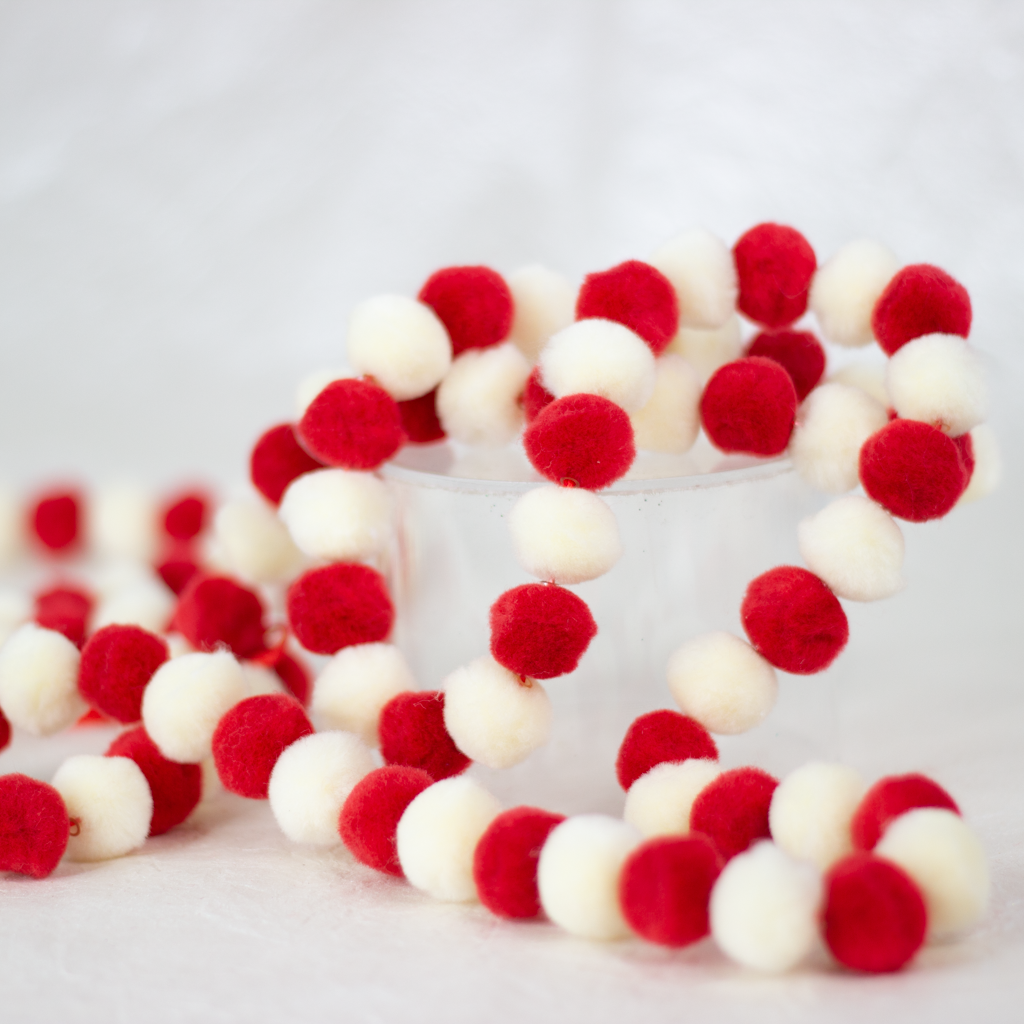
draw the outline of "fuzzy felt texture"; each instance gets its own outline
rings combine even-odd
[[[201,567],[190,546],[182,545],[169,551],[155,567],[157,573],[165,584],[176,596],[180,596],[200,571]]]
[[[636,455],[632,426],[625,411],[607,399],[591,394],[572,394],[553,401],[544,407],[529,424],[523,436],[524,449],[533,467],[549,480],[596,490],[608,486],[628,471]]]
[[[184,821],[199,803],[202,793],[202,769],[200,765],[175,762],[164,757],[141,725],[122,733],[111,743],[106,752],[109,757],[127,757],[136,763],[148,782],[153,800],[153,810],[149,831],[150,837],[162,834]]]
[[[521,402],[527,423],[532,422],[541,411],[554,400],[554,395],[545,388],[541,380],[540,366],[534,366],[528,378],[521,397]]]
[[[746,356],[758,356],[772,359],[780,364],[789,373],[795,388],[798,402],[802,402],[822,378],[826,365],[826,355],[823,346],[810,331],[780,330],[760,332],[751,342],[746,351]]]
[[[60,490],[40,495],[30,509],[29,524],[31,533],[46,550],[55,554],[67,554],[75,549],[79,541],[82,498],[77,492]]]
[[[21,774],[8,774],[0,777],[0,871],[12,871],[39,879],[47,877],[55,869],[66,849],[70,831],[70,821],[63,799],[54,787]]]
[[[93,634],[83,649],[79,668],[78,687],[83,697],[97,710],[121,723],[133,723],[141,720],[143,692],[153,674],[169,657],[168,646],[162,638],[136,626],[126,625],[108,625]]]
[[[628,728],[617,755],[616,772],[619,783],[624,790],[629,790],[635,780],[655,766],[664,762],[681,762],[690,758],[717,761],[719,756],[717,746],[708,731],[694,719],[671,710],[661,709],[639,716]]]
[[[270,428],[258,439],[251,453],[249,465],[251,481],[258,491],[274,505],[278,505],[289,484],[303,474],[322,468],[323,464],[303,449],[297,440],[294,424],[284,423]]]
[[[377,468],[397,451],[406,440],[397,403],[381,387],[367,380],[347,378],[329,383],[308,406],[296,429],[297,438],[308,453],[326,465],[353,470],[371,470]]]
[[[905,775],[884,777],[876,782],[865,794],[854,813],[851,823],[851,834],[855,848],[866,851],[872,850],[879,841],[890,823],[896,818],[909,810],[925,807],[946,809],[959,814],[959,808],[951,796],[939,785],[925,776],[917,773],[910,773]]]
[[[576,319],[599,318],[621,323],[642,337],[656,355],[660,354],[670,342],[678,329],[679,319],[678,301],[672,283],[658,270],[649,264],[635,260],[628,260],[606,271],[589,274],[585,278],[577,299]]]
[[[513,313],[513,302],[510,290],[502,277],[486,266],[460,266],[444,268],[431,275],[423,286],[418,296],[419,300],[432,308],[447,330],[451,340],[453,357],[470,348],[483,348],[498,344],[506,339],[511,329]]]
[[[573,671],[597,632],[597,626],[587,604],[574,593],[558,586],[543,584],[526,584],[511,589],[500,596],[491,607],[489,618],[491,633],[490,649],[494,659],[514,673],[538,679],[548,679]]]
[[[826,876],[826,902],[823,918],[825,940],[834,957],[844,966],[864,972],[881,973],[899,970],[912,958],[924,942],[927,923],[926,906],[920,891],[907,874],[894,864],[870,854],[856,853],[837,863]]]
[[[70,585],[53,587],[37,593],[34,600],[34,621],[42,627],[60,632],[79,648],[85,643],[87,621],[93,606],[93,598],[87,591]]]
[[[398,823],[409,804],[435,781],[426,771],[414,767],[390,765],[372,771],[356,784],[346,799],[339,816],[339,833],[344,844],[358,861],[376,870],[399,877],[405,876],[398,860],[396,837]]]
[[[870,497],[896,517],[913,522],[922,522],[942,517],[952,509],[968,484],[969,477],[957,444],[940,430],[926,423],[911,420],[895,419],[865,441],[859,456],[859,476],[865,490]]]
[[[723,867],[723,861],[713,843],[700,833],[687,836],[667,836],[650,839],[634,850],[624,863],[619,882],[619,894],[624,917],[635,932],[649,941],[672,947],[681,947],[699,940],[709,933],[709,905],[712,888]]]
[[[733,250],[739,285],[738,309],[748,318],[769,328],[782,328],[794,322],[806,311],[811,283],[816,267],[816,258],[813,250],[805,238],[793,228],[773,223],[763,223],[747,231],[736,243]]]
[[[911,339],[931,334],[952,334],[966,338],[969,334],[972,320],[972,310],[969,294],[961,284],[940,268],[927,264],[917,264],[904,267],[896,273],[876,303],[872,316],[872,329],[882,349],[891,356]]]
[[[537,881],[537,865],[542,847],[552,829],[565,820],[565,816],[529,806],[519,806],[503,812],[494,819],[479,841],[474,852],[473,873],[480,902],[497,916],[510,919],[524,919],[536,917],[541,909]]]
[[[739,452],[765,457],[781,454],[788,444],[796,418],[797,393],[789,373],[775,360],[757,356],[752,356],[728,363],[717,370],[706,385],[700,404],[701,422],[710,441],[723,452]]]
[[[265,650],[264,636],[263,607],[258,594],[227,577],[215,576],[200,576],[193,579],[180,597],[174,615],[174,627],[199,651],[213,651],[220,645],[226,645],[239,659],[252,657]]]
[[[418,444],[426,444],[444,439],[446,435],[438,417],[436,405],[437,387],[418,398],[397,402],[402,426],[409,443]]]
[[[381,754],[387,764],[418,768],[427,772],[434,781],[461,774],[472,764],[470,758],[457,748],[444,723],[444,693],[440,691],[417,691],[400,693],[385,704],[381,711],[378,728]]]
[[[271,773],[280,754],[291,744],[302,737],[313,733],[313,727],[302,708],[293,697],[282,694],[264,694],[244,699],[234,706],[220,719],[212,739],[212,752],[218,776],[226,789],[241,796],[256,799],[267,799]]]
[[[308,706],[312,693],[313,676],[307,664],[298,656],[283,649],[273,663],[273,669],[293,696],[304,706]]]
[[[165,506],[162,515],[162,523],[164,531],[171,539],[178,541],[190,541],[198,537],[207,524],[210,508],[210,498],[200,491],[191,491],[172,498]]]
[[[770,838],[769,808],[778,780],[762,770],[754,767],[741,767],[723,773],[705,787],[693,803],[690,818],[690,830],[708,835],[726,861],[747,849],[757,839]]]
[[[306,650],[319,654],[332,654],[349,645],[378,642],[387,639],[394,621],[395,613],[383,575],[368,566],[351,563],[336,563],[303,573],[287,590],[287,609],[288,619],[295,636]]]

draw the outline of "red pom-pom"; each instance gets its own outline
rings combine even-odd
[[[59,632],[80,648],[85,643],[87,620],[93,605],[93,600],[90,594],[83,590],[72,586],[57,586],[35,594],[34,620],[39,626]]]
[[[635,780],[655,766],[664,762],[680,762],[690,758],[718,760],[717,746],[708,731],[694,719],[671,710],[661,709],[639,716],[628,728],[619,750],[616,762],[616,772],[619,784],[627,791]]]
[[[540,412],[554,400],[554,395],[545,388],[541,380],[540,366],[535,366],[528,377],[520,400],[527,423],[532,422]]]
[[[323,464],[300,447],[293,424],[284,423],[270,428],[257,441],[250,455],[250,479],[259,492],[274,505],[279,504],[286,489],[293,480],[306,473],[323,468]]]
[[[803,315],[807,308],[810,284],[816,268],[816,259],[813,249],[804,237],[793,228],[773,223],[763,223],[749,230],[736,243],[733,250],[739,285],[738,308],[748,318],[769,328],[785,327]]]
[[[489,347],[505,340],[510,332],[513,313],[513,301],[508,286],[500,275],[486,266],[446,267],[432,274],[419,292],[419,300],[432,308],[447,330],[455,357],[467,349]]]
[[[255,592],[226,577],[207,576],[193,579],[180,598],[173,619],[174,627],[199,651],[213,651],[220,645],[226,645],[238,658],[250,658],[265,650],[262,602]]]
[[[368,566],[351,563],[335,563],[303,573],[290,587],[287,594],[287,611],[290,624],[297,639],[306,650],[320,654],[332,654],[349,645],[384,641],[390,634],[394,619],[394,610],[384,579],[380,573]]]
[[[172,498],[165,506],[162,519],[165,533],[174,540],[186,542],[196,538],[206,526],[210,503],[207,495],[197,491],[190,491]]]
[[[403,444],[405,437],[397,404],[391,396],[378,385],[367,380],[347,378],[329,383],[310,403],[296,429],[298,439],[310,454],[325,464],[351,470],[373,470],[390,458]]]
[[[553,585],[536,583],[518,586],[505,592],[491,606],[489,618],[491,633],[490,649],[495,660],[516,674],[537,679],[548,679],[573,671],[597,632],[597,627],[589,608],[583,600],[567,589]]]
[[[817,576],[799,567],[779,566],[750,581],[741,608],[742,623],[753,646],[774,666],[795,674],[812,674],[827,668],[847,644],[849,633],[847,618],[837,598]]]
[[[679,319],[678,300],[672,284],[661,272],[649,264],[635,260],[628,260],[606,271],[587,275],[580,290],[576,307],[576,319],[599,318],[623,324],[642,338],[657,356],[665,349],[677,331]]]
[[[938,784],[921,774],[911,773],[906,775],[881,778],[867,791],[857,808],[851,821],[851,835],[855,848],[867,851],[874,848],[890,823],[905,812],[916,808],[927,807],[947,809],[959,814],[959,808],[950,795]]]
[[[70,821],[65,805],[58,791],[51,786],[21,774],[0,775],[0,871],[12,871],[38,878],[45,878],[55,869],[65,851],[70,833]]]
[[[521,806],[503,812],[496,817],[481,837],[475,849],[473,867],[474,880],[481,903],[497,916],[512,919],[536,918],[541,909],[537,881],[537,865],[541,850],[549,834],[566,816],[536,808]]]
[[[169,657],[168,647],[163,639],[137,626],[116,624],[104,627],[93,635],[83,649],[79,668],[78,687],[83,697],[100,712],[123,723],[140,721],[143,692],[153,674]]]
[[[619,896],[623,914],[632,929],[647,940],[668,946],[681,947],[699,940],[709,933],[708,907],[712,888],[722,869],[723,861],[713,843],[701,833],[685,836],[667,836],[650,839],[635,849],[623,864],[619,882]]]
[[[772,359],[782,365],[792,379],[799,403],[817,386],[824,373],[826,365],[825,349],[812,333],[804,331],[781,330],[770,332],[761,332],[752,341],[746,350],[747,355]]]
[[[308,706],[312,690],[312,673],[304,661],[292,653],[282,650],[272,668],[293,696],[304,706]]]
[[[876,303],[872,317],[872,329],[883,350],[891,356],[910,340],[934,333],[959,335],[965,338],[969,335],[972,318],[971,302],[967,290],[946,272],[932,265],[917,264],[904,267],[892,279]]]
[[[440,422],[436,408],[437,387],[431,391],[419,397],[397,403],[403,430],[409,442],[416,444],[426,444],[444,439],[446,434]]]
[[[859,459],[859,476],[867,494],[893,515],[912,522],[922,522],[942,517],[954,507],[969,479],[960,450],[951,438],[930,424],[913,420],[895,419],[870,437],[861,448]]]
[[[11,729],[9,721],[3,713],[2,709],[0,709],[0,752],[9,745],[11,738]]]
[[[70,554],[77,546],[79,539],[80,511],[82,500],[77,492],[69,490],[61,490],[47,493],[38,497],[30,510],[29,519],[32,534],[47,551],[56,554]]]
[[[270,776],[279,756],[291,744],[314,731],[303,709],[293,697],[282,694],[265,694],[244,699],[235,705],[220,720],[212,737],[212,752],[219,778],[226,789],[241,796],[256,799],[267,799]]]
[[[199,562],[193,557],[190,546],[183,546],[173,550],[161,561],[156,566],[156,571],[166,585],[176,596],[180,596],[201,570]]]
[[[523,437],[524,448],[532,465],[547,479],[560,483],[571,483],[590,490],[598,490],[611,484],[629,471],[636,454],[632,425],[626,412],[610,401],[597,395],[577,393],[553,401],[544,407],[528,425]]]
[[[148,782],[153,798],[153,811],[149,833],[151,837],[163,834],[185,820],[199,803],[202,793],[202,770],[200,765],[175,762],[164,757],[141,725],[119,735],[107,749],[106,756],[119,756],[128,758],[137,764]]]
[[[875,973],[895,971],[904,966],[923,944],[927,925],[926,907],[921,893],[907,874],[894,864],[869,854],[856,853],[835,864],[826,875],[826,903],[824,913],[824,937],[834,957],[842,964],[856,970]]]
[[[756,840],[770,837],[768,816],[770,805],[778,780],[762,770],[754,767],[743,767],[724,772],[706,786],[693,803],[690,819],[691,831],[706,834],[726,860],[744,851]]]
[[[724,452],[739,452],[765,457],[781,454],[788,445],[796,418],[797,393],[789,373],[775,360],[757,356],[751,356],[728,363],[717,370],[706,384],[700,403],[700,410],[703,427],[711,443]]]
[[[344,844],[358,861],[376,870],[400,877],[404,875],[398,859],[396,844],[396,830],[401,817],[412,800],[431,785],[435,780],[426,772],[417,768],[401,766],[387,766],[371,772],[362,778],[351,791],[342,808],[339,819],[339,833]]]
[[[444,694],[440,691],[408,692],[398,694],[382,707],[378,729],[381,755],[386,763],[422,769],[435,781],[460,774],[470,766],[472,760],[456,747],[444,723]]]

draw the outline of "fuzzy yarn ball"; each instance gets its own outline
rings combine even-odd
[[[735,244],[733,250],[739,289],[737,304],[740,311],[751,320],[770,328],[786,327],[806,312],[811,283],[816,267],[816,258],[813,250],[805,238],[793,228],[773,223],[762,223],[747,231]]]
[[[95,632],[83,649],[79,667],[78,686],[83,697],[100,712],[123,723],[132,723],[141,720],[143,692],[153,674],[170,656],[166,642],[160,637],[134,626],[109,625]]]
[[[691,758],[718,761],[718,748],[707,729],[694,719],[671,710],[663,709],[641,715],[630,725],[620,746],[616,761],[616,776],[623,790],[629,790],[635,781],[655,766],[664,762],[681,762]]]
[[[756,840],[770,837],[769,808],[778,780],[762,770],[754,767],[742,767],[721,773],[704,788],[695,800],[691,809],[690,822],[691,831],[703,833],[711,839],[724,858],[728,860],[747,849]]]
[[[69,838],[70,821],[63,799],[54,787],[21,774],[14,773],[0,776],[0,871],[10,871],[41,879],[52,873],[64,854]]]
[[[499,344],[507,338],[511,329],[513,313],[513,300],[507,284],[497,272],[485,266],[457,266],[444,268],[431,275],[421,289],[417,298],[432,309],[446,329],[451,340],[452,356],[458,356],[467,349],[484,348]]]
[[[906,812],[917,808],[928,807],[946,809],[959,814],[959,808],[947,791],[934,781],[919,773],[910,773],[905,775],[884,777],[870,787],[857,807],[851,822],[851,833],[854,846],[859,850],[869,851],[874,849],[891,822]]]
[[[471,759],[456,746],[445,724],[445,694],[440,691],[403,692],[386,703],[381,710],[379,724],[379,736],[381,755],[387,764],[418,768],[427,772],[434,781],[461,774],[470,766]]]
[[[930,264],[915,264],[904,267],[894,275],[877,301],[872,316],[873,332],[883,350],[891,356],[912,339],[932,334],[951,334],[966,338],[970,332],[972,313],[970,298],[966,289],[946,272]]]
[[[241,585],[229,577],[217,576],[202,576],[192,581],[181,596],[174,614],[174,628],[184,636],[195,649],[209,652],[226,645],[237,657],[246,658],[255,656],[265,650],[262,602],[256,592]]]
[[[258,491],[272,504],[277,505],[291,482],[304,474],[322,468],[323,464],[301,447],[296,436],[294,424],[284,423],[268,429],[257,441],[250,454],[250,479]]]
[[[820,381],[825,371],[826,357],[824,349],[813,333],[806,331],[781,330],[762,332],[755,336],[747,348],[746,355],[769,358],[779,363],[791,377],[797,396],[798,402],[802,402]]]

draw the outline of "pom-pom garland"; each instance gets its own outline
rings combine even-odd
[[[168,645],[162,638],[135,626],[110,625],[98,630],[83,648],[79,666],[78,687],[83,697],[100,712],[123,723],[133,723],[141,720],[143,692],[153,674],[169,657]]]
[[[746,453],[766,457],[782,454],[788,444],[796,417],[797,393],[790,375],[778,361],[754,355],[729,363],[717,370],[706,385],[700,404],[701,421],[709,440],[722,451]]]
[[[445,694],[439,691],[403,692],[386,703],[380,711],[379,734],[381,754],[387,764],[418,768],[427,772],[434,781],[461,774],[469,767],[472,760],[457,748],[445,724]]]
[[[950,334],[966,338],[970,332],[972,311],[969,295],[964,287],[940,268],[926,264],[905,266],[893,276],[874,306],[872,317],[872,329],[882,349],[891,356],[912,339],[933,334]]]
[[[721,773],[704,788],[694,802],[690,813],[690,827],[693,832],[701,832],[709,837],[724,859],[728,860],[747,849],[756,840],[770,837],[769,809],[778,780],[760,769],[752,767],[743,767]]]
[[[446,267],[431,275],[420,291],[418,299],[432,309],[446,330],[451,341],[451,353],[457,357],[468,349],[485,348],[499,344],[507,338],[512,327],[513,307],[512,295],[508,286],[499,274],[485,266]]]
[[[51,874],[66,851],[70,829],[69,815],[61,795],[54,787],[21,774],[0,775],[0,871],[10,871],[41,879]]]
[[[763,223],[747,231],[736,243],[733,250],[739,286],[737,305],[740,311],[750,319],[769,328],[786,327],[802,316],[807,307],[810,287],[816,267],[816,258],[812,248],[803,236],[793,228],[773,223]]]

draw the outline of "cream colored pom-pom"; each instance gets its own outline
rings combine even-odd
[[[706,383],[717,369],[741,356],[743,347],[741,324],[738,316],[734,314],[727,319],[722,327],[711,329],[687,328],[681,327],[664,352],[679,355],[696,369],[702,383]]]
[[[456,746],[473,760],[493,769],[505,769],[519,763],[547,741],[550,732],[552,709],[547,693],[536,680],[521,678],[499,664],[488,654],[450,674],[444,681],[444,723]]]
[[[246,680],[241,667],[232,654],[226,652],[186,654],[166,662],[157,669],[143,693],[142,718],[146,731],[166,758],[183,763],[197,763],[210,754],[212,736],[221,717],[232,707],[247,696]]]
[[[959,499],[959,503],[969,503],[991,494],[998,486],[1002,477],[1002,461],[995,433],[989,425],[981,424],[970,431],[974,461],[974,469],[968,486]]]
[[[680,762],[666,762],[656,765],[634,781],[627,794],[623,814],[624,820],[636,827],[646,838],[664,835],[684,834],[688,832],[692,805],[703,789],[722,772],[720,766],[715,761],[691,758]]]
[[[683,713],[693,717],[711,732],[730,735],[744,732],[760,723],[772,708],[777,696],[777,682],[774,668],[746,642],[726,632],[712,632],[692,639],[675,651],[669,660],[667,671],[669,689]]]
[[[325,469],[304,474],[293,481],[283,494],[279,514],[297,547],[308,556],[335,561],[358,561],[370,559],[386,545],[391,535],[391,498],[386,484],[372,473],[350,471],[342,469]]]
[[[591,492],[583,489],[546,485],[527,492],[518,500],[509,517],[509,526],[517,559],[525,570],[539,579],[563,585],[576,584],[597,578],[610,570],[619,559],[623,550],[615,515],[605,501]]]
[[[990,893],[990,877],[985,853],[973,832],[958,814],[945,809],[919,808],[899,816],[888,827],[874,851],[877,855],[892,861],[904,869],[921,889],[927,908],[929,938],[941,938],[971,927],[981,919],[987,909]]]
[[[553,829],[543,846],[538,864],[538,886],[542,908],[552,921],[573,935],[589,939],[613,940],[627,937],[631,933],[621,911],[619,896],[619,875],[625,860],[643,838],[638,830],[624,821],[600,814],[590,814],[568,818]]]
[[[153,798],[145,776],[136,763],[130,758],[78,755],[67,759],[58,770],[51,783],[64,800],[70,818],[78,822],[78,830],[69,837],[66,856],[73,861],[96,861],[120,857],[143,845],[148,835],[153,811]]]
[[[286,527],[267,503],[257,499],[240,499],[225,503],[218,510],[214,519],[214,536],[221,555],[230,572],[254,583],[281,583],[289,580],[301,570],[305,560],[293,541]]]
[[[860,389],[837,383],[829,383],[814,389],[800,407],[788,452],[800,476],[812,486],[829,494],[843,494],[859,484],[859,453],[865,441],[888,423],[888,415],[885,407]]]
[[[700,427],[699,405],[702,392],[702,382],[696,369],[680,356],[670,353],[656,359],[656,376],[654,392],[648,402],[630,417],[637,448],[654,452],[684,453],[692,447],[697,438]]]
[[[345,647],[334,655],[315,680],[310,709],[331,728],[354,733],[371,747],[379,746],[378,727],[382,707],[400,693],[417,690],[417,683],[398,647],[385,643],[370,643]]]
[[[869,362],[859,362],[849,364],[838,369],[829,375],[826,383],[834,383],[843,384],[860,389],[880,403],[883,407],[888,408],[889,401],[885,383],[886,365]]]
[[[652,351],[640,337],[623,325],[604,319],[586,319],[577,322],[554,335],[539,355],[543,385],[557,398],[576,393],[589,393],[604,397],[630,413],[638,411],[649,401],[655,386],[655,361]]]
[[[514,309],[510,338],[531,363],[535,362],[540,352],[550,337],[574,321],[576,292],[568,280],[561,275],[540,265],[530,265],[511,274],[507,281],[513,299]]]
[[[437,414],[446,433],[454,440],[473,445],[500,446],[514,440],[523,422],[523,411],[518,401],[530,372],[530,365],[520,351],[510,341],[493,347],[466,350],[456,358],[438,390],[436,402]]]
[[[779,973],[792,968],[804,958],[814,945],[818,932],[818,918],[822,895],[822,876],[811,864],[794,860],[771,841],[760,841],[747,851],[736,856],[725,866],[712,891],[709,910],[712,936],[724,953],[739,964],[762,972]]]
[[[90,629],[95,631],[111,624],[135,625],[154,633],[162,633],[176,608],[176,597],[162,581],[150,576],[104,595],[98,603],[90,618]]]
[[[323,368],[312,372],[302,379],[296,389],[295,396],[296,420],[301,419],[308,407],[326,386],[334,381],[353,377],[351,370],[335,367],[333,368]]]
[[[987,393],[982,362],[976,352],[961,337],[944,334],[932,334],[914,339],[901,347],[889,360],[886,375],[886,385],[891,404],[901,418],[927,422],[956,438],[985,420],[987,409]]]
[[[464,775],[439,781],[420,793],[408,806],[399,821],[396,837],[399,862],[408,882],[437,899],[450,902],[476,901],[477,896],[473,873],[473,857],[479,839],[502,809],[499,801],[476,781]]]
[[[23,540],[23,514],[20,503],[15,496],[4,489],[0,487],[0,567],[11,561],[22,546]]]
[[[770,807],[769,822],[772,838],[779,847],[795,858],[812,862],[823,871],[853,850],[850,822],[867,786],[857,771],[845,765],[821,762],[811,762],[788,774],[774,791]]]
[[[429,306],[404,296],[380,295],[364,301],[356,306],[350,318],[348,336],[348,357],[357,373],[370,375],[398,402],[423,396],[437,386],[448,371],[452,361],[452,345],[444,325]]]
[[[672,284],[678,297],[681,325],[688,328],[711,329],[721,328],[735,312],[738,288],[735,265],[731,251],[720,238],[703,228],[693,228],[678,235],[656,249],[649,262],[666,276]]]
[[[305,736],[288,746],[278,758],[271,773],[268,790],[270,807],[281,830],[290,841],[326,846],[340,843],[339,818],[342,806],[355,785],[376,766],[369,748],[355,735],[345,732],[326,731]]]
[[[60,633],[28,623],[14,631],[0,650],[0,708],[13,726],[37,736],[50,735],[70,725],[88,709],[79,693],[77,683],[80,655],[74,644]]]
[[[128,484],[100,487],[91,497],[88,510],[87,525],[91,544],[98,553],[109,557],[126,558],[148,562],[155,557],[158,541],[156,505],[152,495],[144,488]]]
[[[22,625],[32,618],[33,606],[28,596],[19,590],[5,588],[0,591],[0,648],[9,637]]]
[[[802,520],[798,527],[798,541],[801,554],[811,571],[818,575],[838,597],[859,601],[872,601],[889,597],[903,588],[902,568],[905,542],[900,528],[886,511],[865,497],[853,494],[836,499],[815,515]]]
[[[875,340],[871,325],[872,314],[878,299],[901,265],[889,249],[877,242],[865,239],[847,243],[818,268],[812,280],[809,305],[817,318],[823,335],[830,341],[846,347],[866,346]]]

